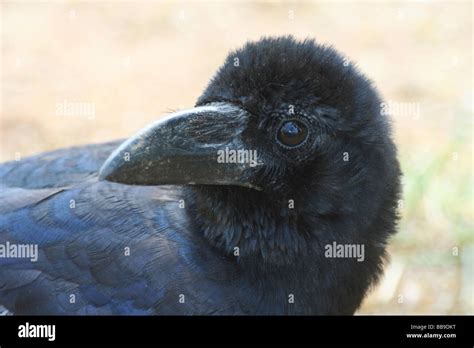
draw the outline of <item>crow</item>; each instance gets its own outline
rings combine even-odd
[[[377,282],[387,258],[386,245],[397,229],[401,174],[389,118],[381,112],[381,99],[372,83],[354,65],[334,49],[310,39],[300,40],[289,36],[262,38],[230,53],[199,98],[194,108],[178,111],[158,120],[125,141],[61,149],[0,165],[0,304],[15,314],[100,315],[350,315],[357,310],[369,288]]]

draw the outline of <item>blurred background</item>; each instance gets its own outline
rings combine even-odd
[[[1,2],[1,74],[0,161],[6,161],[62,147],[127,137],[142,127],[173,110],[191,107],[228,52],[246,42],[265,36],[291,34],[302,39],[308,37],[333,45],[373,80],[387,103],[386,110],[391,113],[404,176],[404,199],[399,203],[402,216],[399,233],[392,241],[390,248],[391,259],[383,279],[369,294],[358,314],[437,314],[474,313],[473,286],[474,245],[473,224],[473,165],[472,2],[445,1],[435,2],[306,2],[300,3],[234,2],[55,2],[43,3]]]

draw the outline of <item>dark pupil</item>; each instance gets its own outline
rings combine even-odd
[[[279,131],[278,136],[278,140],[282,142],[284,145],[291,146],[296,146],[302,143],[306,138],[306,127],[302,124],[296,121],[290,121],[283,123]]]

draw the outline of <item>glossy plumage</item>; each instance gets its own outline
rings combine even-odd
[[[224,281],[232,276],[224,260],[206,245],[200,235],[192,233],[183,209],[178,208],[183,195],[178,187],[154,187],[121,185],[104,181],[97,181],[97,171],[116,143],[102,145],[80,147],[56,151],[24,160],[24,168],[14,163],[1,166],[2,180],[12,186],[23,185],[28,188],[1,187],[0,242],[37,243],[41,249],[37,263],[19,259],[0,259],[0,297],[2,304],[17,314],[154,314],[158,307],[161,314],[232,313],[238,311],[229,295],[224,292],[232,285]],[[210,282],[213,278],[222,278],[219,288]],[[75,305],[69,302],[71,294],[75,295]],[[184,295],[185,303],[181,304],[178,297]],[[125,248],[130,248],[128,257]]]
[[[374,284],[382,270],[386,244],[396,228],[400,173],[388,121],[379,111],[380,99],[369,81],[332,49],[308,41],[300,42],[288,37],[262,40],[231,53],[198,101],[195,114],[185,114],[154,126],[120,147],[118,142],[59,150],[0,165],[0,243],[37,244],[39,248],[38,262],[15,258],[0,258],[0,304],[16,314],[351,314],[357,309],[370,285]],[[212,150],[228,143],[257,150],[262,164],[254,168],[219,167],[211,161]],[[309,137],[300,147],[284,147],[275,140],[277,132],[284,119],[298,119],[298,124],[308,127]],[[365,244],[365,260],[326,258],[323,247],[334,242]],[[136,151],[132,163],[121,163],[121,150]]]

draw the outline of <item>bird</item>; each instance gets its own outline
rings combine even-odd
[[[357,66],[334,48],[311,39],[297,39],[292,36],[279,36],[250,41],[230,52],[192,108],[176,111],[158,119],[125,140],[61,149],[2,164],[0,170],[0,251],[0,304],[13,314],[84,315],[353,315],[371,288],[376,285],[388,260],[387,246],[398,229],[401,173],[390,117],[380,112],[382,100],[373,82],[364,75]],[[355,247],[364,252],[354,258]]]

